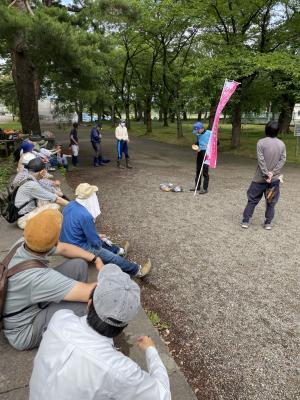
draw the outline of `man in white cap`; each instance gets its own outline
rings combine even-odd
[[[62,399],[83,400],[171,400],[168,374],[150,337],[146,336],[138,338],[137,346],[145,352],[149,372],[144,371],[133,361],[124,355],[114,347],[113,338],[120,334],[130,321],[135,318],[140,306],[140,287],[119,269],[116,265],[108,264],[101,269],[98,275],[98,283],[91,295],[88,307],[87,316],[79,317],[69,310],[58,311],[53,317],[44,336],[35,360],[30,383],[30,400],[38,400],[42,399],[53,400]]]
[[[95,220],[100,214],[100,208],[98,199],[96,193],[99,187],[85,183],[81,183],[76,189],[75,193],[76,197],[76,201],[72,201],[63,209],[63,223],[60,238],[60,242],[69,243],[75,245],[93,253],[97,256],[101,258],[104,264],[112,263],[117,265],[125,272],[135,277],[141,278],[147,275],[151,269],[151,263],[150,259],[142,266],[130,261],[108,249],[103,243],[96,229]]]

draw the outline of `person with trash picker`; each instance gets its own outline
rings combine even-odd
[[[202,122],[198,121],[194,125],[193,132],[196,136],[196,142],[192,145],[193,150],[197,151],[196,169],[195,184],[194,188],[192,188],[189,190],[194,192],[196,190],[201,194],[208,194],[209,178],[209,166],[204,162],[208,144],[210,139],[211,134],[210,130],[204,128]],[[203,190],[201,190],[201,186],[202,174],[204,179],[203,186]]]

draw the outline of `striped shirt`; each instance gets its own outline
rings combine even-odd
[[[24,204],[29,201],[29,202],[25,207],[21,209],[19,215],[24,215],[32,211],[36,208],[36,200],[42,200],[46,201],[55,202],[57,198],[55,194],[44,188],[40,185],[36,178],[29,174],[28,175],[29,181],[25,183],[18,189],[15,200],[15,206],[18,208]]]

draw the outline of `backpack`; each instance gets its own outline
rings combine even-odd
[[[16,251],[24,242],[19,242],[14,246],[6,256],[0,263],[0,322],[4,317],[8,317],[8,315],[4,316],[3,314],[5,303],[8,283],[8,279],[12,276],[20,272],[22,272],[28,269],[37,268],[46,268],[48,267],[38,260],[30,260],[24,261],[16,265],[9,269],[8,270],[8,266]],[[16,315],[24,311],[32,305],[27,307],[14,313],[9,315],[10,316]],[[0,331],[1,329],[1,323],[0,325]]]
[[[19,211],[32,201],[33,200],[30,200],[25,203],[20,207],[19,208],[15,206],[15,200],[17,193],[18,189],[30,179],[26,179],[16,185],[12,185],[8,186],[4,192],[0,193],[0,215],[1,215],[5,218],[7,222],[12,223],[16,222],[19,217]]]

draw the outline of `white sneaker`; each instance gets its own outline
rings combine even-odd
[[[271,230],[272,228],[271,224],[264,224],[264,229],[267,230]]]
[[[247,222],[242,222],[241,225],[242,228],[247,229],[249,228],[249,223]]]
[[[120,247],[118,254],[120,256],[124,256],[125,252],[125,250],[124,249]]]

